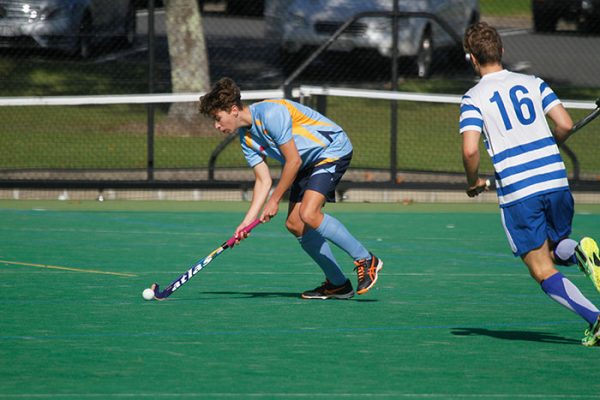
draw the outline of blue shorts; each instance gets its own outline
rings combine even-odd
[[[327,202],[335,202],[335,190],[339,182],[350,164],[352,157],[352,153],[336,160],[319,164],[322,160],[317,161],[315,165],[301,170],[293,183],[290,192],[290,202],[300,203],[306,190],[312,190],[324,195]]]
[[[563,239],[568,237],[571,233],[572,221],[574,213],[574,203],[570,190],[562,190],[528,198],[517,203],[501,209],[502,222],[511,248],[515,256],[522,256],[529,252],[542,246],[545,240],[549,241],[551,247]]]

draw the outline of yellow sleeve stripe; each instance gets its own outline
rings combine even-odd
[[[252,147],[252,141],[251,136],[249,131],[247,129],[245,136],[245,142],[248,147]]]
[[[286,107],[291,116],[292,122],[292,134],[302,136],[318,144],[322,147],[326,147],[326,144],[319,139],[311,132],[302,125],[315,126],[332,126],[332,124],[312,119],[302,113],[290,103],[285,100],[264,100],[266,101],[282,105]]]
[[[266,100],[264,101],[283,105],[288,109],[293,121],[303,125],[314,126],[334,126],[327,122],[314,120],[301,112],[296,108],[289,102],[285,100],[277,100]]]
[[[339,159],[339,157],[335,157],[337,158],[327,158],[323,160],[314,165],[317,166],[318,166],[326,164],[331,163]]]

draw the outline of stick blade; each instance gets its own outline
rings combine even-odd
[[[150,288],[154,291],[154,299],[158,301],[160,301],[165,300],[167,296],[159,290],[161,289],[157,283],[153,283]]]

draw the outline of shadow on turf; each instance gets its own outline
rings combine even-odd
[[[580,345],[582,343],[578,340],[570,339],[557,335],[545,332],[523,331],[491,330],[482,328],[455,328],[451,333],[458,336],[470,336],[474,335],[481,336],[487,336],[499,339],[510,340],[531,341],[549,343],[572,344]]]
[[[203,295],[215,295],[234,296],[242,298],[265,298],[274,297],[301,299],[299,294],[295,292],[291,293],[287,292],[246,292],[224,291],[213,291],[211,292],[203,292]],[[376,302],[376,299],[357,299],[356,297],[351,300],[362,302]]]

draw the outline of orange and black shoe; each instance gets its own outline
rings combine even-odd
[[[357,293],[360,295],[364,294],[372,288],[378,279],[378,272],[383,268],[383,262],[370,252],[370,258],[361,259],[354,262],[356,266],[354,270],[357,271],[358,280]]]
[[[333,285],[328,279],[322,285],[314,289],[306,291],[302,293],[301,297],[305,299],[348,299],[354,297],[354,291],[350,280],[346,280],[346,281],[343,285],[337,286]]]

